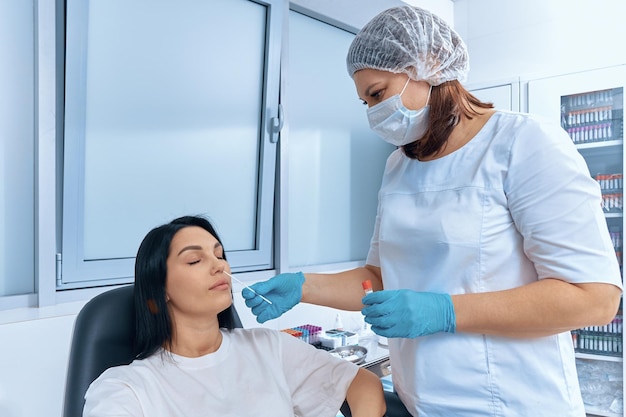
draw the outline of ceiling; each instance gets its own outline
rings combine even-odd
[[[453,24],[453,0],[293,0],[289,3],[337,21],[352,27],[352,28],[359,29],[378,13],[390,7],[409,4],[425,8],[440,16],[451,24]]]

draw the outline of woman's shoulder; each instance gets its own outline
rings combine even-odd
[[[572,142],[566,131],[562,128],[558,122],[544,116],[530,113],[524,113],[498,110],[492,117],[489,131],[485,132],[490,141],[490,145],[495,149],[502,149],[507,154],[514,149],[524,148],[529,150],[534,149],[546,149],[550,147],[567,148],[573,147]]]
[[[249,328],[236,328],[229,331],[230,334],[236,337],[269,337],[279,332],[278,330],[261,327],[251,327]]]
[[[385,166],[385,171],[388,171],[401,164],[405,163],[410,160],[403,152],[402,148],[396,148],[388,157]]]
[[[161,362],[170,360],[172,359],[167,357],[168,353],[164,350],[160,349],[148,358],[142,359],[135,359],[129,364],[119,365],[106,369],[100,376],[100,378],[105,379],[105,378],[114,379],[123,378],[121,379],[140,377],[154,367],[156,362],[162,363]]]
[[[105,392],[110,392],[117,389],[134,391],[138,387],[142,387],[145,383],[147,376],[149,379],[152,373],[150,362],[154,360],[155,354],[147,359],[135,360],[129,364],[120,365],[109,368],[102,372],[99,377],[94,380],[90,385],[88,392],[91,394]]]
[[[252,341],[256,343],[278,343],[280,339],[281,335],[286,335],[286,333],[277,330],[260,327],[255,328],[237,328],[230,331],[228,336],[235,342],[244,340],[248,341]]]
[[[276,349],[293,349],[294,345],[300,348],[303,343],[302,340],[286,332],[273,329],[263,328],[249,328],[245,329],[233,329],[230,334],[231,341],[234,343],[245,344],[255,346],[255,349],[261,347]],[[304,342],[304,346],[308,345]]]
[[[557,130],[565,132],[558,123],[559,122],[542,115],[530,113],[517,112],[502,110],[497,110],[492,117],[496,130],[502,130],[507,128],[512,129],[518,132],[537,131],[552,131]]]

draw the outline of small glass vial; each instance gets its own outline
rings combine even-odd
[[[372,287],[371,281],[370,280],[366,280],[362,282],[362,286],[364,291],[366,295],[373,292]]]

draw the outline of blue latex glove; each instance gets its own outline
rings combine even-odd
[[[242,295],[245,300],[246,305],[249,307],[259,323],[263,323],[269,320],[279,317],[300,302],[302,295],[302,288],[305,278],[301,271],[296,273],[286,273],[280,274],[266,281],[254,284],[250,286],[256,294],[247,288],[242,289]],[[261,294],[272,302],[272,304],[268,303],[260,297],[257,294]]]
[[[448,294],[441,294],[415,291],[404,289],[400,290],[384,290],[371,293],[363,297],[362,301],[365,306],[362,310],[366,322],[371,324],[371,328],[376,334],[390,338],[413,338],[441,332],[447,332],[454,333],[456,328],[456,318],[451,298]]]

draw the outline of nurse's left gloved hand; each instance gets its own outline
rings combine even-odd
[[[269,320],[277,318],[300,302],[302,295],[302,287],[305,281],[305,275],[301,272],[295,273],[286,273],[280,274],[266,281],[254,284],[250,286],[254,292],[247,288],[242,289],[242,296],[245,300],[245,304],[249,307],[259,323],[263,323]],[[263,296],[271,301],[271,305],[262,299],[259,295]]]
[[[366,322],[371,324],[371,329],[378,335],[390,338],[413,338],[441,332],[447,332],[454,333],[456,328],[456,318],[452,301],[450,295],[425,292],[419,292],[403,289],[401,290],[384,290],[371,293],[363,297],[362,301],[365,306],[362,310]]]

